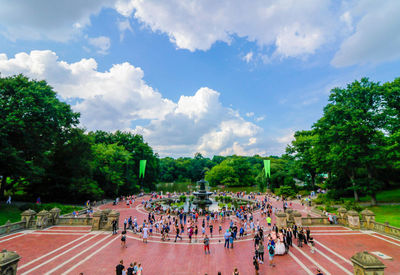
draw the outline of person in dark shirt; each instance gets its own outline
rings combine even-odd
[[[133,263],[131,263],[129,268],[127,270],[127,275],[133,275],[134,273],[134,268]]]
[[[122,272],[124,268],[125,268],[123,264],[123,260],[119,261],[121,262],[116,266],[116,275],[122,275]]]

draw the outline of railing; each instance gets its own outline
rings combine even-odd
[[[322,225],[330,224],[328,218],[329,217],[302,217],[302,224],[305,225],[315,225],[324,224]]]
[[[362,227],[366,229],[373,230],[379,232],[386,233],[386,234],[395,236],[400,237],[400,228],[395,227],[390,225],[387,223],[381,223],[374,221],[370,221],[369,224],[364,220],[362,220],[361,223]]]
[[[83,225],[92,225],[92,222],[93,218],[89,217],[60,217],[57,224],[60,225],[76,225],[74,226]]]
[[[24,221],[20,221],[20,222],[11,223],[7,223],[4,225],[0,226],[0,235],[7,234],[11,233],[16,231],[23,230],[25,226],[25,222]]]

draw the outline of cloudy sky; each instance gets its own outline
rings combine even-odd
[[[371,1],[275,0],[86,0],[60,0],[14,1],[0,0],[0,74],[4,76],[22,73],[34,79],[45,79],[58,92],[60,99],[70,103],[81,115],[81,126],[89,130],[100,130],[114,131],[118,129],[143,134],[147,142],[162,156],[192,156],[196,151],[208,156],[216,154],[265,155],[280,155],[297,130],[308,129],[321,115],[330,90],[365,76],[375,81],[386,82],[400,76],[400,0]]]

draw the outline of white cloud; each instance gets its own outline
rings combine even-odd
[[[330,1],[309,0],[311,1],[279,0],[266,1],[262,0],[248,1],[233,0],[217,1],[208,0],[191,2],[176,0],[169,1],[153,0],[118,0],[116,6],[117,11],[126,16],[133,14],[135,18],[154,31],[160,31],[166,33],[172,42],[176,44],[178,48],[192,50],[208,50],[215,42],[220,41],[230,43],[233,35],[246,38],[250,41],[255,41],[261,46],[275,46],[277,55],[285,57],[299,56],[313,53],[322,45],[331,39],[334,33],[340,27],[333,18],[340,16],[331,10]],[[250,60],[251,53],[247,59]]]
[[[294,135],[295,131],[291,130],[290,130],[282,136],[277,138],[278,139],[276,139],[278,143],[287,144],[289,144],[293,139],[294,141]]]
[[[265,116],[258,116],[260,117],[256,117],[255,120],[257,122],[259,122],[265,119]]]
[[[88,38],[88,40],[89,44],[97,48],[97,52],[101,54],[107,54],[108,52],[109,47],[110,49],[111,43],[110,38],[105,36],[100,36],[98,37],[92,38]]]
[[[81,29],[90,24],[90,16],[99,13],[102,8],[114,6],[113,0],[72,0],[66,1],[62,0],[58,1],[47,0],[35,1],[26,0],[14,1],[0,0],[0,29],[3,35],[11,40],[21,39],[26,40],[34,40],[47,39],[59,41],[68,41],[81,32]]]
[[[342,42],[340,49],[335,55],[331,63],[337,67],[349,66],[357,64],[376,63],[393,60],[400,58],[400,5],[400,1],[396,0],[389,0],[385,1],[362,1],[352,9],[354,16],[361,18],[356,25],[354,33]],[[347,15],[350,19],[351,14]]]
[[[247,63],[248,63],[252,60],[253,56],[253,52],[249,51],[251,52],[249,52],[241,59],[243,60]]]
[[[222,105],[219,99],[220,94],[216,91],[206,87],[200,88],[191,96],[181,96],[177,103],[164,97],[143,80],[144,74],[142,70],[126,62],[121,64],[115,64],[108,71],[100,72],[97,68],[97,62],[93,59],[83,59],[74,63],[70,63],[60,60],[54,52],[47,50],[16,54],[13,58],[9,58],[4,54],[0,54],[0,73],[4,76],[22,73],[34,79],[45,79],[59,94],[62,98],[71,100],[79,98],[79,103],[73,105],[73,110],[81,112],[81,124],[89,130],[94,130],[98,129],[112,131],[119,129],[143,134],[146,140],[162,155],[191,155],[195,152],[200,151],[206,155],[231,153],[250,154],[265,152],[264,148],[258,146],[262,141],[262,129],[258,126],[240,116],[237,110]],[[133,126],[140,119],[141,125]],[[143,120],[149,121],[143,124]]]
[[[254,116],[254,112],[250,112],[246,113],[247,118],[248,117],[250,117]]]
[[[123,41],[125,34],[126,30],[127,31],[133,32],[133,30],[130,23],[128,19],[124,20],[118,20],[117,25],[118,23],[118,28],[120,32],[120,41]]]

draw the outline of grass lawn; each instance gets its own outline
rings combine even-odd
[[[19,208],[14,206],[10,206],[2,204],[1,206],[0,204],[0,225],[6,224],[5,223],[9,220],[13,223],[21,220],[20,213],[22,212]]]
[[[43,204],[39,205],[31,203],[26,203],[28,204],[23,204],[19,206],[14,205],[10,205],[0,204],[0,225],[5,224],[9,219],[11,223],[12,222],[16,222],[21,220],[20,214],[25,210],[29,208],[37,212],[38,212],[44,209],[49,210],[56,207],[61,210],[60,214],[63,215],[68,213],[72,213],[75,210],[80,210],[84,208],[80,206],[66,205],[58,203],[51,203]]]
[[[397,227],[400,227],[400,205],[379,205],[381,206],[368,207],[368,209],[374,212],[376,216],[375,215],[375,220],[380,223],[389,222],[389,226],[390,225]]]
[[[396,202],[396,203],[400,202],[400,188],[398,189],[386,190],[382,191],[377,194],[377,202]],[[360,202],[369,202],[371,201],[371,197],[369,196],[362,196],[364,197],[360,197]],[[354,201],[354,198],[346,198],[346,200],[349,200]]]

